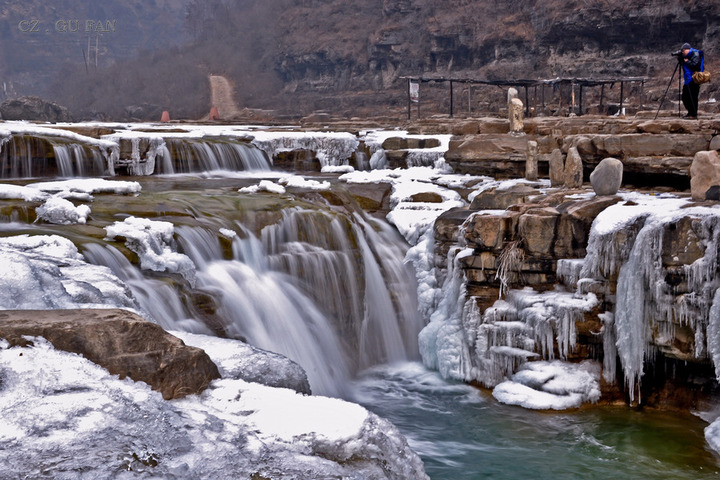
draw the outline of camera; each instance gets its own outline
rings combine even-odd
[[[684,56],[682,50],[678,50],[678,51],[671,53],[671,57],[672,56],[679,58],[682,58]]]

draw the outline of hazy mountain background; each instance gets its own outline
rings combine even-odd
[[[156,119],[158,111],[169,110],[173,118],[199,118],[210,109],[208,74],[224,74],[234,85],[236,102],[242,107],[274,110],[281,114],[302,115],[317,110],[351,116],[380,115],[402,111],[406,102],[403,75],[436,75],[485,79],[648,76],[650,100],[661,95],[675,65],[670,53],[686,41],[705,50],[710,68],[720,55],[720,2],[705,0],[549,0],[545,1],[425,0],[207,0],[121,0],[117,1],[61,0],[26,0],[0,2],[0,79],[3,83],[2,98],[34,94],[67,106],[76,119]],[[706,100],[716,92],[713,84],[702,89]]]

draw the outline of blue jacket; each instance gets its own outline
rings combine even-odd
[[[704,71],[704,64],[703,57],[700,51],[696,49],[692,48],[684,58],[688,60],[683,62],[683,68],[684,84],[688,84],[692,83],[692,73],[699,71]]]

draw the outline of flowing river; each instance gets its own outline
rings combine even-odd
[[[489,394],[467,385],[447,382],[417,362],[381,366],[365,372],[353,384],[353,399],[394,423],[408,439],[411,446],[423,459],[427,473],[433,480],[518,479],[574,480],[627,479],[685,480],[719,478],[720,468],[717,459],[707,448],[703,434],[705,422],[689,414],[677,412],[640,411],[621,406],[591,407],[580,411],[562,412],[538,412],[500,404]]]

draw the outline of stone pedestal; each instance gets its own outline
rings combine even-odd
[[[524,126],[523,121],[523,114],[524,106],[521,100],[517,98],[513,98],[508,105],[508,111],[510,127],[510,133],[520,134],[523,133]]]

